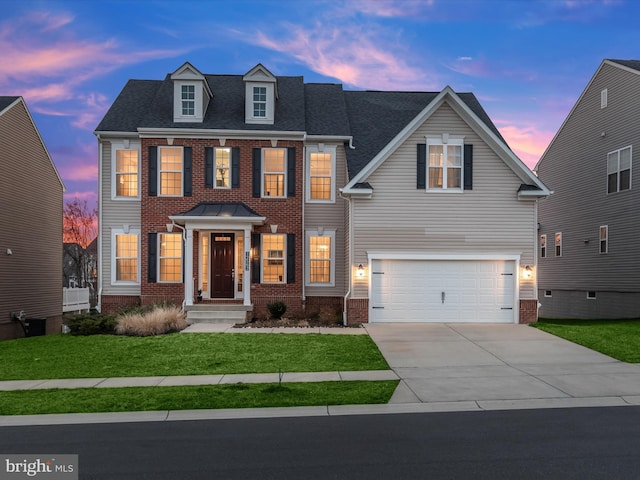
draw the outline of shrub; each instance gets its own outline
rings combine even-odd
[[[267,308],[272,318],[279,319],[283,316],[287,309],[287,307],[285,303],[281,301],[275,301],[267,304]]]
[[[104,334],[113,334],[116,326],[116,320],[114,316],[100,313],[83,313],[69,317],[66,321],[66,324],[69,328],[70,333],[73,335],[82,336]]]
[[[187,327],[186,315],[179,307],[171,306],[157,306],[151,310],[144,312],[136,312],[124,313],[117,318],[117,325],[115,332],[120,335],[147,336],[159,335],[179,331]]]

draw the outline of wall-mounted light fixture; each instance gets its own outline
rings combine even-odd
[[[11,249],[9,248],[6,249],[6,254],[9,255],[13,255],[13,253]]]
[[[523,276],[524,279],[531,279],[533,274],[533,270],[532,270],[531,266],[528,265],[524,267]]]
[[[363,278],[365,275],[365,270],[363,265],[361,264],[359,264],[357,268],[356,275],[359,278]]]

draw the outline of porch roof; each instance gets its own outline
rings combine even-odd
[[[170,219],[179,223],[182,221],[195,220],[205,221],[208,220],[245,222],[255,224],[262,224],[266,218],[260,215],[244,203],[240,202],[202,202],[187,211],[171,215]]]

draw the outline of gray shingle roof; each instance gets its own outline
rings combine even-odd
[[[17,99],[21,97],[15,96],[0,96],[0,111],[4,110],[7,107],[17,100]]]
[[[366,165],[440,93],[433,92],[344,91],[341,84],[304,83],[303,77],[279,76],[277,80],[278,98],[276,102],[274,124],[245,124],[245,86],[242,75],[204,75],[214,96],[209,105],[202,123],[173,123],[173,82],[168,74],[164,80],[129,80],[96,129],[97,132],[136,132],[138,128],[195,128],[199,129],[292,131],[305,132],[310,135],[320,135],[352,137],[355,149],[347,148],[348,171],[351,179]],[[495,126],[472,93],[457,93],[461,100],[507,145]]]
[[[612,59],[608,59],[612,62],[614,62],[627,67],[630,68],[640,71],[640,60],[628,60]]]
[[[245,218],[250,217],[254,217],[261,218],[261,216],[248,206],[241,202],[202,202],[191,209],[187,211],[173,215],[175,216],[196,217],[194,216],[213,217],[241,217]]]

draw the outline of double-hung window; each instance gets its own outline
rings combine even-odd
[[[287,165],[286,158],[286,149],[280,148],[266,148],[262,150],[263,154],[262,175],[263,179],[262,186],[262,197],[286,197],[286,169]]]
[[[335,282],[334,262],[335,252],[335,231],[306,231],[308,257],[307,262],[307,276],[306,281],[307,285],[318,286],[333,286]]]
[[[462,190],[463,184],[463,149],[464,147],[462,139],[450,139],[444,144],[441,139],[434,140],[427,138],[427,190],[447,190],[458,191]]]
[[[183,116],[195,116],[195,85],[181,85],[181,111]]]
[[[335,199],[335,168],[336,148],[333,146],[323,146],[321,150],[316,147],[308,147],[307,192],[307,201],[312,202],[333,202]]]
[[[631,146],[629,146],[613,152],[611,152],[607,155],[607,166],[608,184],[607,193],[615,193],[621,191],[631,189],[631,179],[632,151]]]
[[[183,196],[183,151],[181,147],[159,147],[159,182],[160,186],[159,193],[162,196]]]
[[[545,259],[546,255],[546,246],[547,236],[546,234],[542,234],[541,236],[540,234],[540,257]]]
[[[267,86],[253,86],[253,117],[260,118],[265,118],[267,115]]]
[[[127,234],[122,230],[114,230],[112,234],[112,246],[113,250],[112,265],[112,283],[139,283],[139,236],[137,231],[130,230]]]
[[[604,254],[608,253],[608,226],[606,225],[604,226],[600,226],[599,233],[599,252],[600,254]]]
[[[286,235],[282,234],[264,234],[262,237],[262,249],[261,256],[263,264],[262,267],[262,283],[286,283],[285,273],[286,243]]]
[[[555,234],[555,256],[557,257],[561,257],[562,255],[562,234],[563,233],[559,232]]]
[[[139,157],[137,149],[115,149],[114,182],[114,198],[137,198],[139,195]]]
[[[159,282],[182,282],[182,233],[158,233],[159,249],[158,248],[159,255]]]
[[[217,147],[214,149],[215,161],[215,188],[230,188],[231,182],[231,148],[225,147]]]

